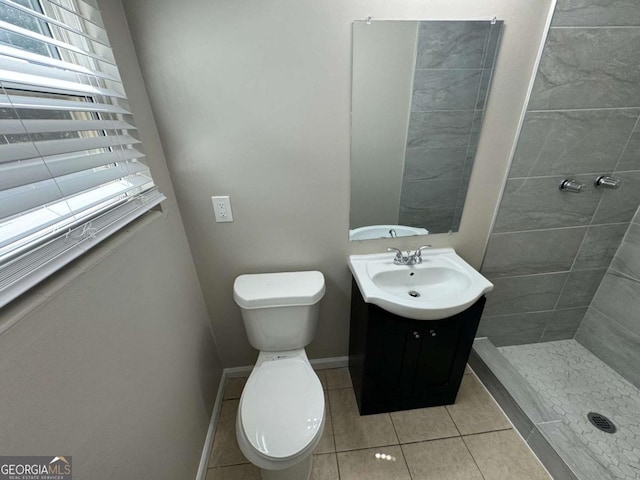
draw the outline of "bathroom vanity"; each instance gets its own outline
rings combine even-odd
[[[359,409],[362,415],[450,404],[454,403],[478,326],[485,301],[484,295],[470,307],[457,315],[442,320],[414,320],[395,315],[375,305],[365,303],[354,279],[352,289],[349,355],[349,368]]]
[[[450,248],[431,249],[424,246],[411,253],[393,249],[397,254],[350,255],[348,263],[353,275],[351,305],[349,358],[349,369],[361,415],[449,404],[454,403],[486,300],[484,295],[494,286]]]

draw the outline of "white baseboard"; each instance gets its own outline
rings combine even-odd
[[[342,356],[340,357],[334,357],[315,359],[310,360],[312,367],[316,370],[339,368],[348,367],[348,356]],[[237,378],[248,377],[253,369],[253,365],[247,366],[228,368],[224,369],[227,378]]]
[[[207,473],[210,452],[212,447],[220,411],[222,404],[226,383],[228,378],[233,378],[248,377],[254,366],[244,366],[242,367],[225,368],[222,372],[208,430],[204,445],[198,470],[196,476],[196,480],[205,480]],[[337,368],[342,368],[348,366],[348,356],[343,356],[339,357],[334,357],[309,360],[315,371],[319,370]]]
[[[213,408],[207,433],[204,444],[200,462],[196,476],[196,480],[206,480],[209,461],[209,456],[213,443],[213,441],[225,390],[226,380],[225,370],[223,370],[219,384],[216,399]]]
[[[235,378],[248,377],[253,369],[253,365],[249,365],[251,366],[246,366],[227,368],[224,369],[224,373],[227,378]]]

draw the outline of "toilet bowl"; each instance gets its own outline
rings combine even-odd
[[[315,334],[319,301],[324,295],[324,278],[320,272],[289,272],[239,276],[234,283],[234,299],[241,309],[244,324],[250,344],[259,350],[259,356],[242,392],[236,420],[236,437],[241,450],[249,461],[260,468],[262,480],[308,480],[311,470],[312,452],[320,440],[324,427],[324,394],[318,377],[310,365],[304,347],[310,343]]]

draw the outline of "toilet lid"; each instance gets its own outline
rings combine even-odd
[[[319,379],[309,364],[298,357],[263,362],[250,377],[243,391],[241,407],[241,417],[244,433],[254,448],[262,454],[281,459],[293,456],[302,450],[313,440],[321,426],[324,414],[324,396]]]

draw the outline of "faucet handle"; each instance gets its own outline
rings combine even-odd
[[[418,248],[417,248],[413,256],[417,261],[417,263],[422,263],[421,252],[423,249],[431,248],[431,245],[424,245]]]
[[[387,247],[387,251],[395,251],[396,253],[394,260],[395,265],[400,263],[398,262],[403,262],[404,258],[404,256],[401,250],[397,248],[393,247],[389,247],[388,249]]]

